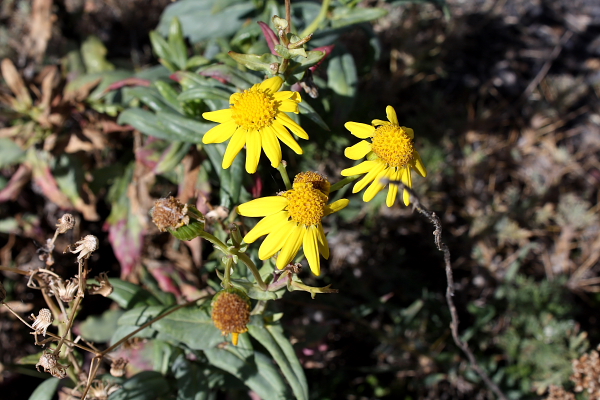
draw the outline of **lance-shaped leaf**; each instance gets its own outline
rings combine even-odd
[[[261,21],[257,21],[264,35],[267,42],[267,44],[270,50],[273,55],[277,55],[277,52],[275,50],[275,46],[279,43],[279,39],[273,30],[265,23]]]
[[[279,63],[279,58],[272,54],[266,53],[260,56],[252,54],[241,54],[231,51],[227,53],[233,58],[236,62],[252,70],[264,72],[272,74],[274,73],[274,69],[273,65]]]

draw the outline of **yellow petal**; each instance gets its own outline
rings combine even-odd
[[[410,188],[412,188],[412,179],[411,172],[410,168],[406,167],[408,168],[404,168],[403,172],[402,181],[404,184]],[[403,200],[405,205],[408,206],[410,203],[410,194],[407,190],[403,190]]]
[[[266,216],[260,221],[247,233],[243,239],[247,243],[252,243],[262,236],[270,233],[271,232],[278,231],[283,224],[288,221],[289,215],[288,211],[281,211],[274,214]]]
[[[375,127],[366,124],[354,122],[348,122],[343,126],[351,132],[351,134],[361,139],[365,139],[373,136],[375,131]]]
[[[300,113],[299,112],[299,108],[298,103],[290,100],[282,100],[278,108],[279,111],[288,112],[292,112],[296,114]]]
[[[407,136],[408,136],[412,139],[414,139],[414,130],[411,128],[406,127],[402,126],[401,128],[403,129]]]
[[[330,254],[329,249],[328,242],[322,226],[320,223],[318,226],[318,237],[319,251],[322,256],[326,259],[328,259]]]
[[[363,140],[352,146],[345,149],[344,154],[347,158],[354,160],[358,160],[362,158],[368,154],[372,149],[372,144],[367,141]]]
[[[233,332],[232,335],[232,344],[235,346],[237,346],[238,343],[239,333]]]
[[[320,276],[320,260],[318,248],[319,248],[318,241],[318,230],[317,226],[309,226],[304,235],[303,244],[303,248],[304,254],[307,260],[311,270],[316,276]]]
[[[398,185],[392,184],[390,184],[389,187],[387,196],[386,200],[386,204],[388,207],[392,207],[394,203],[398,193]],[[390,175],[390,180],[400,181],[402,174],[402,169],[399,170],[393,170],[391,174]]]
[[[303,154],[303,150],[285,127],[275,119],[271,125],[274,130],[278,138],[285,144],[289,147],[297,154]]]
[[[325,207],[325,212],[324,216],[329,215],[331,214],[339,211],[346,207],[349,203],[349,199],[340,199],[330,204]]]
[[[204,134],[202,142],[206,144],[215,143],[221,143],[229,139],[235,132],[237,128],[237,124],[232,120],[218,125],[212,128]]]
[[[249,217],[259,217],[271,215],[283,210],[288,204],[288,199],[281,196],[269,196],[249,201],[239,205],[237,209],[238,214]]]
[[[367,160],[353,167],[342,170],[341,173],[342,176],[348,176],[357,175],[368,172],[373,169],[379,165],[381,165],[381,161],[371,161]]]
[[[423,177],[427,177],[427,171],[424,165],[421,157],[419,153],[415,150],[414,153],[415,158],[414,163],[415,168],[419,174]]]
[[[231,139],[226,149],[222,163],[222,168],[225,169],[229,168],[232,164],[235,158],[239,153],[245,144],[246,138],[246,132],[243,128],[238,128]]]
[[[291,98],[295,97],[294,94],[298,92],[290,91],[281,91],[273,94],[273,98],[277,101],[289,100]]]
[[[283,84],[283,80],[280,76],[276,76],[266,80],[259,84],[258,88],[263,91],[265,91],[269,92],[273,94],[279,90]]]
[[[280,145],[275,132],[272,127],[265,127],[261,132],[262,145],[266,155],[271,162],[271,167],[277,168],[281,162],[282,158],[281,146]]]
[[[295,225],[292,229],[277,259],[276,266],[280,269],[282,269],[295,259],[294,258],[298,252],[303,242],[303,239],[307,229],[304,225],[300,225],[294,224]]]
[[[391,123],[389,121],[385,121],[377,119],[373,119],[375,120],[372,120],[372,125],[378,127],[378,126],[387,125],[391,125]]]
[[[279,112],[276,117],[276,120],[291,130],[295,134],[299,137],[305,139],[309,138],[307,133],[293,120],[287,115],[281,112]]]
[[[387,168],[384,164],[380,162],[376,162],[372,169],[360,180],[354,185],[352,192],[357,193],[363,189],[371,182],[383,171]]]
[[[396,113],[393,107],[388,105],[386,108],[386,114],[388,119],[392,124],[399,125],[399,124]]]
[[[219,123],[224,123],[232,119],[232,110],[230,109],[225,109],[221,110],[214,111],[202,113],[202,117],[207,120]]]
[[[381,182],[382,178],[386,178],[388,170],[384,170],[378,174],[371,185],[367,189],[363,195],[363,201],[368,202],[372,200],[385,186],[385,184]]]
[[[261,134],[257,131],[247,132],[246,139],[246,159],[245,168],[248,173],[252,174],[256,172],[260,158],[262,141],[261,138]]]
[[[270,258],[274,256],[278,251],[280,251],[285,244],[292,231],[297,225],[294,221],[288,221],[279,228],[277,232],[271,232],[266,238],[260,246],[258,255],[261,260],[265,260]]]

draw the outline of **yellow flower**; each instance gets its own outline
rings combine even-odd
[[[371,183],[363,195],[363,200],[369,203],[386,185],[380,181],[384,178],[394,181],[401,181],[407,186],[412,188],[411,169],[415,169],[422,177],[426,177],[427,173],[420,156],[413,144],[414,134],[412,129],[399,125],[396,113],[393,107],[387,105],[386,112],[389,121],[373,120],[371,125],[354,122],[348,122],[344,125],[353,135],[361,139],[371,138],[371,143],[365,140],[345,149],[345,156],[353,160],[359,160],[367,155],[367,160],[355,166],[341,171],[342,176],[351,176],[366,173],[364,177],[353,186],[353,193],[357,193]],[[388,208],[393,205],[398,192],[398,186],[390,183],[386,201]],[[410,194],[404,189],[403,200],[406,206],[410,204]]]
[[[341,199],[327,205],[330,185],[323,176],[312,172],[300,173],[295,177],[292,189],[278,195],[256,199],[238,206],[238,214],[253,217],[264,217],[244,238],[245,243],[251,243],[264,235],[268,235],[259,248],[259,258],[263,261],[274,256],[277,252],[281,251],[276,262],[277,268],[282,269],[292,261],[301,247],[312,271],[315,275],[320,275],[320,255],[327,259],[329,255],[329,248],[321,221],[324,216],[337,212],[348,205],[349,200]]]
[[[278,92],[284,82],[281,77],[276,76],[255,85],[241,93],[233,93],[230,98],[230,108],[216,111],[203,113],[205,119],[220,123],[204,134],[203,143],[221,143],[230,139],[222,164],[223,169],[229,168],[240,151],[246,144],[246,172],[251,173],[256,172],[262,148],[269,159],[273,167],[277,168],[282,160],[282,155],[279,140],[285,144],[298,154],[303,154],[302,150],[289,131],[301,138],[308,139],[307,133],[284,112],[299,113],[298,103],[302,101],[299,92],[285,91]]]

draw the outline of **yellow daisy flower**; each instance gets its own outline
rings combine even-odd
[[[259,258],[263,261],[274,256],[277,252],[281,251],[276,262],[277,268],[282,269],[293,261],[301,246],[312,272],[316,275],[320,275],[320,254],[327,260],[329,256],[329,247],[321,222],[323,217],[345,208],[350,201],[344,198],[327,205],[330,187],[329,183],[322,175],[312,172],[297,174],[294,180],[293,189],[281,193],[277,196],[271,196],[253,200],[238,206],[237,210],[240,215],[252,217],[264,217],[244,238],[245,243],[252,243],[262,236],[268,235],[259,248]]]
[[[359,160],[367,155],[367,160],[355,166],[341,171],[342,176],[351,176],[366,173],[366,175],[353,186],[353,193],[357,193],[371,183],[363,195],[363,201],[370,202],[386,185],[380,182],[383,177],[393,181],[401,181],[407,186],[412,188],[411,169],[415,169],[422,177],[426,177],[427,173],[421,158],[413,144],[414,134],[412,129],[399,125],[396,113],[393,107],[387,105],[386,112],[389,121],[373,120],[371,125],[354,122],[348,122],[344,125],[353,135],[361,139],[371,138],[371,143],[365,140],[345,149],[345,156],[353,160]],[[394,203],[398,192],[398,185],[390,184],[386,202],[387,206],[391,207]],[[410,204],[410,194],[404,189],[403,200],[406,206]]]
[[[269,159],[273,167],[277,168],[282,160],[282,155],[279,140],[285,144],[298,154],[303,154],[302,150],[289,131],[301,138],[308,139],[307,133],[284,112],[299,113],[298,103],[302,101],[299,93],[292,91],[279,91],[284,81],[281,77],[277,76],[255,85],[241,93],[235,93],[230,96],[230,108],[221,110],[203,113],[203,118],[220,124],[207,131],[203,138],[203,143],[221,143],[230,140],[226,150],[222,164],[223,169],[229,168],[242,148],[246,145],[246,172],[251,173],[256,172],[262,148]]]

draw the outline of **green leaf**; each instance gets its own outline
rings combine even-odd
[[[161,305],[160,301],[154,297],[151,293],[137,285],[115,278],[109,278],[109,281],[113,287],[113,292],[107,297],[114,301],[121,307],[125,309],[128,309],[142,305]]]
[[[52,400],[60,382],[60,379],[52,377],[52,378],[47,379],[38,386],[34,391],[29,398],[29,400]]]
[[[158,122],[158,126],[170,134],[171,140],[176,140],[191,143],[200,143],[204,134],[215,125],[212,123],[202,123],[182,115],[171,112],[161,111],[156,114]]]
[[[172,52],[166,40],[156,31],[151,31],[149,35],[154,53],[158,56],[159,59],[168,62],[164,64],[171,72],[175,72],[176,69],[171,60],[173,59]]]
[[[248,331],[250,335],[260,342],[276,361],[292,389],[297,400],[308,400],[308,385],[302,368],[289,341],[283,336],[283,331],[279,325],[270,325],[271,329],[266,329],[262,315],[257,315],[252,318],[252,323],[248,325]],[[273,336],[277,334],[277,339]]]
[[[189,224],[183,226],[177,229],[169,228],[169,232],[176,238],[184,241],[188,241],[200,236],[204,231],[204,222],[196,219],[191,219]]]
[[[95,36],[89,36],[84,42],[81,47],[81,54],[87,70],[87,72],[91,73],[114,70],[115,66],[106,60],[107,49],[106,48],[100,39]]]
[[[168,33],[170,23],[173,17],[178,17],[181,23],[184,34],[193,43],[209,39],[232,36],[244,23],[247,19],[249,13],[255,10],[254,2],[242,2],[226,8],[218,12],[213,12],[213,7],[218,4],[220,0],[181,0],[166,7],[161,17],[158,30],[165,35]]]
[[[224,349],[215,348],[203,351],[211,364],[231,374],[241,380],[263,400],[280,400],[292,398],[288,388],[281,376],[274,367],[270,358],[261,353],[243,349],[239,346],[228,346]]]
[[[196,363],[189,361],[182,354],[174,360],[171,370],[176,380],[177,392],[176,400],[208,400],[211,392],[209,386],[208,381],[205,377],[204,370],[201,366]]]
[[[324,51],[307,51],[307,58],[301,57],[296,57],[293,64],[287,73],[294,75],[299,81],[303,76],[303,74],[306,70],[320,62],[326,54]]]
[[[171,21],[169,28],[168,41],[169,46],[171,50],[172,57],[173,57],[171,61],[181,70],[185,69],[187,60],[187,48],[185,44],[181,24],[178,18],[174,17]]]
[[[109,400],[154,400],[161,396],[165,395],[169,393],[169,383],[163,376],[163,375],[155,371],[143,371],[132,377],[124,382],[119,390],[110,395]]]
[[[220,189],[221,205],[230,209],[232,203],[234,204],[238,204],[242,186],[242,180],[245,174],[243,158],[241,155],[238,155],[229,169],[221,169],[222,162],[226,147],[224,144],[208,144],[204,148],[220,179],[221,186]]]
[[[177,142],[172,142],[169,146],[163,153],[158,163],[154,169],[154,173],[160,174],[174,170],[178,165],[180,165],[183,159],[186,155],[191,147],[191,143]]]
[[[210,76],[222,79],[232,84],[241,89],[245,89],[254,84],[262,82],[262,78],[253,73],[246,71],[241,71],[236,68],[223,64],[218,64],[216,65],[212,65],[198,69],[196,72],[205,76]]]
[[[179,113],[183,114],[183,109],[179,100],[178,99],[179,93],[168,83],[164,81],[159,80],[154,82],[154,84],[160,94],[165,102],[172,108]]]
[[[301,101],[303,102],[298,103],[300,114],[305,116],[318,125],[323,129],[330,132],[330,129],[323,119],[321,117],[312,107],[306,100]]]
[[[81,336],[85,339],[89,341],[102,343],[107,342],[110,340],[117,326],[118,319],[122,316],[123,312],[122,310],[109,310],[98,316],[93,315],[87,318],[80,326]]]
[[[372,21],[387,15],[387,10],[379,8],[358,8],[336,7],[333,12],[331,19],[331,26],[334,28],[338,28],[361,23]]]
[[[351,112],[354,102],[357,90],[358,79],[355,64],[352,56],[349,52],[345,52],[340,55],[333,58],[329,61],[327,72],[328,78],[328,87],[332,89],[334,93],[334,105],[333,109],[337,110],[335,117],[336,121],[346,120],[347,115]]]
[[[181,101],[202,100],[207,99],[224,100],[229,101],[229,99],[231,94],[223,90],[218,88],[205,86],[201,86],[190,89],[183,92],[178,96],[178,100]]]
[[[158,120],[155,114],[146,110],[138,108],[129,108],[121,113],[116,122],[121,125],[130,125],[144,134],[166,140],[171,140],[173,135],[172,135],[163,128],[158,126]]]
[[[7,138],[0,138],[0,169],[19,163],[23,161],[25,157],[25,153],[16,143],[11,140]]]
[[[273,73],[274,72],[271,65],[280,61],[278,57],[270,53],[266,53],[262,55],[248,54],[242,54],[231,51],[228,54],[238,63],[252,70],[257,71],[269,73]]]
[[[160,93],[156,87],[146,87],[138,86],[136,87],[129,87],[123,88],[123,94],[126,100],[133,98],[136,98],[153,110],[156,111],[162,111],[171,110],[178,111],[176,106],[169,104]]]

